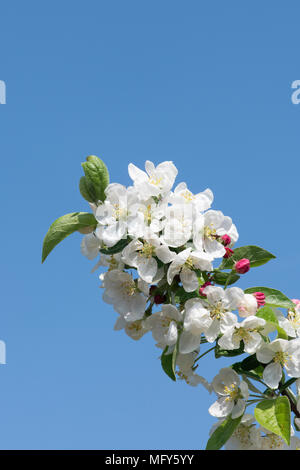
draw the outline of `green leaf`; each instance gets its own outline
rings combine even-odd
[[[249,259],[250,263],[250,267],[255,267],[260,266],[266,263],[270,260],[276,258],[273,254],[259,247],[252,245],[241,247],[235,249],[233,256],[227,259],[223,259],[223,261],[218,269],[229,269],[233,268],[234,264],[241,259]]]
[[[239,348],[238,349],[230,350],[221,349],[219,345],[217,343],[214,352],[215,350],[215,357],[218,358],[223,356],[224,357],[233,357],[244,353],[244,344],[242,340]]]
[[[240,375],[245,375],[255,380],[259,380],[262,378],[264,367],[261,365],[253,369],[248,369],[250,370],[245,371],[241,365],[242,363],[240,362],[239,362],[232,364],[231,367],[234,370]]]
[[[186,292],[182,286],[180,286],[176,289],[175,294],[175,303],[182,304],[183,304],[188,300],[194,298],[199,298],[199,294],[198,290],[197,290],[193,292]]]
[[[240,276],[236,273],[231,273],[215,272],[212,279],[213,279],[214,282],[220,285],[229,285],[233,284],[240,279]]]
[[[266,301],[266,305],[274,307],[284,308],[288,309],[290,308],[294,308],[295,306],[291,300],[281,292],[278,290],[259,286],[261,287],[255,287],[249,288],[245,290],[245,293],[249,293],[260,292],[264,293],[266,298],[265,301]]]
[[[252,355],[248,356],[240,363],[241,370],[244,372],[246,372],[254,370],[260,366],[261,365],[259,361],[257,359],[255,354]]]
[[[259,424],[268,430],[279,436],[283,438],[285,442],[289,445],[290,444],[291,416],[290,404],[288,398],[284,396],[282,396],[275,399],[267,400],[269,399],[264,400],[257,405],[254,411],[255,418]]]
[[[86,176],[82,176],[80,179],[79,184],[79,189],[81,194],[83,198],[89,202],[93,203],[97,203],[98,199],[92,183]]]
[[[119,240],[115,245],[111,247],[101,248],[99,251],[104,254],[107,255],[112,255],[120,252],[128,245],[131,240],[131,239],[129,236],[128,238]]]
[[[220,424],[210,437],[208,441],[206,446],[206,450],[217,450],[221,449],[231,436],[241,421],[242,417],[243,416],[233,419],[229,416]]]
[[[275,313],[272,308],[268,306],[264,306],[257,311],[256,316],[263,319],[269,324],[273,326],[278,332],[279,337],[284,339],[288,339],[288,336],[286,332],[279,326],[277,317]]]
[[[177,349],[177,344],[176,344],[172,352],[168,354],[169,346],[166,347],[163,352],[161,356],[161,364],[164,371],[173,381],[176,381],[176,376],[175,371],[176,367]]]
[[[43,242],[42,257],[42,262],[44,262],[48,255],[53,250],[56,245],[69,235],[76,231],[82,230],[87,227],[96,228],[97,222],[93,214],[84,212],[73,212],[65,215],[57,219],[50,227],[45,237]]]
[[[81,164],[83,168],[85,174],[86,180],[81,180],[80,187],[80,191],[84,198],[94,198],[92,202],[104,201],[106,196],[105,195],[105,189],[109,183],[109,175],[108,170],[104,162],[99,158],[93,155],[86,157],[86,161]]]

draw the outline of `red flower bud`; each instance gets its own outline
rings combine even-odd
[[[231,257],[233,255],[234,251],[228,247],[225,246],[226,253],[225,254],[223,257],[223,258],[227,258],[226,259]]]
[[[167,296],[158,294],[154,296],[154,303],[157,304],[161,304],[165,302],[166,298],[166,297]]]
[[[264,305],[265,305],[266,301],[265,303],[265,294],[261,292],[256,292],[252,294],[255,296],[255,297],[257,301],[258,306],[260,307]]]
[[[221,239],[222,242],[225,247],[229,245],[231,242],[231,237],[228,235],[226,234],[222,236]]]
[[[245,258],[244,258],[235,263],[234,268],[236,272],[240,274],[244,274],[249,271],[250,267],[250,263],[249,259]]]
[[[152,295],[154,295],[154,293],[157,288],[157,286],[155,285],[151,285],[149,290],[149,294]]]

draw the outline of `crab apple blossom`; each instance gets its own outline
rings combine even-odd
[[[222,368],[217,376],[213,379],[212,386],[218,397],[217,401],[212,404],[209,409],[209,413],[214,417],[221,418],[231,415],[233,419],[241,416],[244,412],[249,393],[247,384],[243,381],[240,381],[239,375],[235,371],[230,368]]]
[[[180,279],[184,288],[186,292],[190,292],[194,291],[199,287],[199,283],[197,275],[195,271],[196,269],[209,271],[213,268],[211,263],[212,259],[210,255],[200,251],[193,251],[192,248],[187,248],[176,255],[170,265],[168,269],[167,276],[167,282],[171,285],[175,276],[179,274]]]
[[[125,264],[135,267],[141,279],[149,283],[152,283],[158,272],[158,265],[156,257],[164,263],[170,263],[176,257],[175,253],[170,251],[167,245],[162,244],[159,238],[153,234],[151,238],[146,238],[141,241],[136,239],[132,241],[124,248],[122,258]]]
[[[240,323],[235,324],[235,325],[228,329],[218,341],[219,346],[224,349],[228,350],[232,350],[240,348],[241,341],[243,341],[244,347],[244,351],[250,354],[254,354],[261,344],[263,340],[261,335],[259,332],[263,328],[266,323],[264,319],[253,316],[250,316]]]
[[[188,205],[195,210],[195,213],[203,212],[210,208],[214,198],[212,191],[208,189],[195,195],[190,191],[188,189],[186,183],[182,183],[178,184],[174,190],[174,192],[169,195],[168,199],[170,203],[174,206],[184,206]]]
[[[102,242],[109,247],[113,246],[119,241],[127,236],[128,227],[130,227],[130,223],[134,221],[136,214],[134,209],[135,205],[138,200],[138,196],[134,188],[127,188],[121,184],[113,183],[108,185],[105,191],[106,195],[105,201],[100,205],[97,208],[95,216],[102,229],[101,233],[97,236],[101,237]]]
[[[251,269],[261,265],[276,257],[267,251],[255,245],[235,247],[239,237],[237,228],[230,217],[212,207],[214,196],[209,188],[193,193],[184,181],[174,186],[178,171],[172,160],[155,165],[150,161],[145,161],[145,172],[131,162],[127,169],[133,185],[127,187],[120,183],[110,182],[107,166],[95,156],[84,164],[85,175],[79,186],[81,194],[87,201],[90,212],[71,213],[59,218],[50,226],[43,243],[42,262],[55,246],[74,231],[84,234],[80,246],[81,254],[97,263],[91,271],[100,270],[99,278],[103,301],[117,313],[114,330],[121,331],[137,342],[148,334],[160,351],[161,368],[171,380],[184,382],[193,387],[203,387],[209,393],[216,392],[217,400],[209,406],[209,413],[218,419],[211,430],[206,449],[255,450],[293,450],[299,447],[300,442],[291,425],[291,413],[294,414],[293,426],[300,431],[300,299],[290,299],[278,290],[267,287],[252,287],[245,290],[232,285]],[[223,367],[212,380],[202,376],[204,370],[209,374],[211,367],[204,369],[201,361],[213,352],[215,360],[232,360],[230,367]],[[205,182],[205,170],[200,175]],[[247,413],[254,406],[254,414]]]
[[[204,291],[206,295],[206,299],[201,300],[203,307],[206,308],[212,321],[209,326],[204,332],[205,336],[208,342],[214,342],[220,334],[224,334],[228,329],[236,324],[238,320],[237,315],[232,312],[232,310],[236,310],[238,306],[244,297],[244,293],[242,289],[235,287],[229,288],[225,290],[220,287],[214,286],[207,286]]]
[[[136,341],[142,338],[149,330],[146,326],[146,322],[142,319],[130,322],[125,320],[123,316],[119,316],[116,322],[115,321],[114,330],[117,331],[124,330],[129,337]]]
[[[210,210],[195,219],[193,229],[193,242],[197,250],[203,250],[214,258],[223,257],[226,253],[222,237],[225,235],[230,237],[230,243],[235,243],[238,238],[238,233],[235,226],[232,222],[231,218],[223,215],[221,211]]]
[[[184,380],[187,384],[194,387],[200,384],[210,393],[212,393],[212,385],[203,377],[199,375],[195,372],[194,364],[199,350],[196,350],[192,352],[187,354],[182,354],[179,352],[176,359],[176,364],[178,367],[177,375],[180,380]]]
[[[134,181],[134,186],[144,200],[146,200],[150,197],[156,197],[167,194],[171,190],[178,172],[178,171],[173,162],[169,161],[163,162],[156,166],[150,161],[146,160],[145,167],[146,172],[137,168],[134,164],[130,163],[128,167],[129,176]]]
[[[244,294],[243,298],[239,305],[238,306],[238,312],[240,317],[246,317],[250,316],[255,315],[258,309],[258,304],[256,298],[251,294]]]
[[[282,377],[283,368],[290,377],[300,377],[300,339],[286,340],[278,338],[270,343],[263,343],[260,348],[256,352],[256,356],[259,362],[268,365],[264,368],[263,375],[263,379],[267,386],[273,389],[277,388]]]
[[[147,298],[141,290],[141,283],[135,281],[129,273],[119,270],[107,271],[103,280],[102,286],[105,290],[103,294],[103,300],[108,303],[113,305],[114,309],[128,321],[134,321],[143,318],[145,311],[147,302]]]
[[[178,326],[183,320],[182,314],[173,304],[162,305],[162,309],[160,312],[154,313],[146,319],[146,326],[152,333],[153,338],[157,341],[157,345],[163,349],[167,346],[171,346],[177,343],[178,335]]]
[[[183,327],[183,331],[181,334],[179,344],[179,351],[182,353],[191,353],[200,346],[201,338],[202,333],[207,331],[210,326],[212,322],[209,312],[203,305],[200,299],[189,299],[185,304],[185,310]]]

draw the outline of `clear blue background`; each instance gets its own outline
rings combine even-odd
[[[173,383],[160,369],[159,354],[150,335],[135,343],[122,332],[113,332],[116,313],[102,301],[97,274],[89,274],[93,264],[80,255],[80,234],[74,234],[55,249],[45,263],[41,265],[42,241],[50,223],[65,213],[89,208],[77,189],[82,170],[80,164],[88,154],[98,155],[108,164],[112,181],[130,184],[127,169],[129,161],[143,168],[146,158],[155,162],[173,160],[179,170],[178,182],[185,181],[195,193],[210,187],[216,196],[213,207],[232,217],[240,233],[239,245],[257,244],[273,252],[279,258],[243,277],[240,287],[264,285],[279,289],[291,297],[300,297],[299,208],[299,179],[300,107],[291,103],[291,83],[300,78],[299,33],[299,2],[181,1],[15,1],[1,2],[1,58],[0,77],[7,85],[7,105],[0,105],[1,195],[1,290],[0,337],[7,343],[7,365],[0,367],[0,448],[6,449],[201,449],[205,447],[209,429],[215,420],[209,416],[207,408],[215,400],[204,389],[188,387],[185,383]],[[210,381],[222,365],[231,363],[206,356],[201,363],[201,373]]]

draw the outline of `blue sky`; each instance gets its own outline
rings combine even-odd
[[[0,449],[201,449],[205,447],[209,429],[214,421],[206,411],[214,399],[203,389],[172,382],[160,369],[159,354],[150,335],[136,343],[121,332],[113,332],[116,313],[102,301],[97,275],[89,273],[93,264],[80,255],[80,235],[75,233],[54,250],[45,263],[41,265],[42,240],[50,224],[65,213],[89,208],[77,189],[82,171],[80,164],[89,153],[100,156],[110,169],[111,181],[129,184],[128,162],[143,167],[147,158],[155,163],[171,159],[179,169],[178,182],[185,180],[194,193],[210,187],[215,195],[214,207],[232,217],[239,230],[239,245],[256,244],[274,253],[277,259],[248,273],[238,285],[243,288],[260,285],[278,288],[291,298],[300,297],[299,206],[299,182],[300,106],[291,103],[291,83],[299,78],[299,2],[179,1],[62,1],[43,2],[10,0],[1,4],[1,56],[0,79],[5,81],[7,89],[6,104],[0,105],[1,207],[2,218],[1,335],[7,346],[7,365],[0,366],[1,410]],[[201,363],[201,374],[211,380],[221,367],[232,362],[206,356]]]

